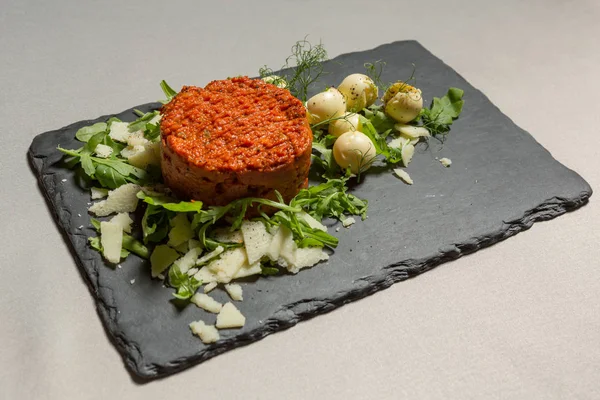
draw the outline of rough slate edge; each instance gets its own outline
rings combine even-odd
[[[59,208],[54,193],[51,176],[43,174],[47,166],[45,155],[36,154],[35,147],[43,140],[42,135],[59,133],[54,131],[37,136],[30,147],[28,156],[42,187],[44,194],[52,206],[51,210],[56,220],[75,255],[75,259],[91,289],[97,302],[99,314],[109,335],[121,353],[130,369],[139,376],[146,379],[161,377],[189,367],[228,350],[257,340],[269,334],[295,325],[298,321],[306,319],[331,310],[349,302],[359,299],[398,282],[427,271],[442,263],[491,245],[529,228],[535,222],[551,219],[586,204],[593,191],[589,187],[573,198],[551,198],[512,221],[506,221],[498,231],[486,236],[483,240],[469,240],[441,250],[434,258],[410,259],[395,263],[383,268],[384,272],[370,278],[367,285],[337,297],[330,301],[311,301],[311,307],[305,307],[306,300],[286,305],[285,310],[293,314],[293,318],[284,320],[275,316],[264,324],[262,329],[249,332],[225,343],[218,347],[209,349],[200,355],[178,359],[167,365],[144,365],[143,356],[137,350],[127,346],[126,341],[115,332],[114,306],[106,303],[98,295],[99,289],[93,273],[96,265],[85,265],[91,261],[85,259],[77,252],[78,242],[86,240],[85,235],[68,235],[68,210]],[[93,121],[81,121],[62,129],[89,124]],[[154,107],[157,103],[150,103],[137,108],[146,109]],[[104,120],[113,115],[111,114],[97,119]]]

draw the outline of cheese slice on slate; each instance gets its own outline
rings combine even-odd
[[[313,217],[304,211],[300,213],[299,212],[298,217],[302,218],[311,228],[320,230],[326,232],[327,232],[327,227]]]
[[[217,276],[219,282],[228,283],[247,262],[246,252],[244,248],[234,248],[225,251],[219,259],[210,262],[207,266],[208,269]]]
[[[217,301],[210,296],[204,293],[195,293],[190,300],[190,301],[199,307],[209,312],[214,313],[219,313],[223,307],[222,304]]]
[[[295,263],[287,266],[288,271],[295,274],[301,269],[313,266],[322,261],[327,260],[330,256],[319,247],[308,247],[306,248],[298,248],[295,253]]]
[[[100,224],[101,243],[103,251],[102,252],[105,258],[110,262],[116,264],[120,261],[120,257],[122,245],[123,234],[123,230],[121,226],[112,222],[102,221]]]
[[[218,329],[239,328],[243,327],[245,323],[245,318],[241,312],[230,302],[227,302],[222,308],[219,314],[217,315],[216,326]]]
[[[207,325],[204,321],[200,320],[199,321],[195,321],[189,324],[189,326],[193,333],[200,337],[201,341],[206,344],[215,342],[221,338],[218,331],[214,325]]]
[[[191,268],[195,265],[196,261],[202,252],[202,248],[196,247],[188,251],[185,255],[174,262],[174,264],[178,266],[179,270],[183,273],[186,273]]]
[[[241,230],[245,246],[248,262],[249,264],[253,264],[258,261],[260,261],[262,257],[266,255],[272,240],[272,235],[267,230],[263,222],[259,221],[245,221],[242,223]]]
[[[110,222],[116,224],[120,226],[124,232],[131,233],[131,225],[133,222],[128,213],[119,213],[110,219]]]
[[[132,212],[137,208],[138,200],[139,200],[136,195],[141,189],[139,185],[131,183],[120,186],[114,190],[109,191],[107,199],[94,203],[88,210],[98,216],[106,216],[113,213]]]
[[[103,158],[108,158],[112,154],[113,150],[110,146],[102,144],[98,144],[94,150],[94,152],[98,157]]]
[[[236,301],[242,301],[243,299],[243,291],[242,287],[238,284],[227,284],[226,283],[225,288],[227,292],[232,299]]]
[[[123,143],[127,143],[127,140],[132,133],[130,132],[128,127],[129,123],[116,121],[111,123],[110,131],[108,136],[115,141],[121,142]]]
[[[195,279],[202,282],[204,284],[206,284],[214,282],[218,282],[218,276],[211,271],[205,266],[200,269],[194,276]]]
[[[211,282],[206,285],[205,285],[203,289],[204,293],[208,293],[213,290],[213,289],[217,287],[217,282]]]
[[[233,279],[237,279],[246,277],[259,274],[262,272],[261,263],[257,262],[251,265],[245,264],[238,270],[238,271],[233,278]]]

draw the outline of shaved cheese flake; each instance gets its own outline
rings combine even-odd
[[[207,283],[217,282],[219,280],[218,279],[217,275],[210,271],[207,267],[202,267],[194,276],[194,278],[199,281],[206,284]]]
[[[220,336],[218,331],[214,325],[207,325],[204,321],[200,320],[199,321],[195,321],[189,324],[189,326],[193,333],[199,337],[203,343],[207,344],[215,342],[219,340]]]
[[[263,222],[259,221],[244,221],[241,226],[241,230],[249,264],[252,264],[260,260],[267,252],[273,236],[269,234]]]
[[[179,246],[184,243],[187,245],[188,240],[194,237],[194,233],[191,228],[191,224],[187,217],[186,213],[179,213],[169,221],[172,227],[168,234],[169,239],[168,244],[170,246],[175,247]]]
[[[406,183],[410,185],[411,185],[414,183],[412,179],[409,174],[405,171],[401,169],[398,168],[393,170],[396,175]]]
[[[447,158],[441,158],[439,161],[444,167],[449,168],[452,163],[451,159]]]
[[[273,233],[273,237],[266,254],[273,262],[278,260],[285,235],[285,231],[280,227]]]
[[[113,213],[130,212],[135,211],[139,200],[136,195],[141,189],[139,185],[131,183],[129,183],[119,187],[114,190],[109,191],[107,199],[93,204],[88,210],[98,216],[106,216]]]
[[[110,146],[102,144],[99,144],[95,147],[94,152],[98,157],[103,158],[108,158],[112,154],[113,150]]]
[[[216,326],[218,329],[239,328],[243,327],[245,323],[245,318],[241,312],[230,302],[227,302],[222,308],[220,312],[217,316]]]
[[[102,188],[92,187],[91,190],[91,199],[100,199],[106,197],[108,194],[108,189]]]
[[[238,284],[227,284],[226,283],[225,288],[230,297],[235,301],[243,301],[243,291],[242,287]]]
[[[303,211],[303,212],[297,214],[297,216],[303,219],[311,228],[327,232],[327,227],[325,226],[319,221],[307,213]]]
[[[102,251],[104,257],[110,262],[116,264],[120,261],[123,235],[123,231],[120,225],[111,222],[103,221],[100,224],[100,228]]]
[[[196,264],[196,261],[202,252],[202,248],[193,248],[187,252],[184,256],[174,262],[174,264],[178,266],[179,270],[183,273],[185,273]]]
[[[201,245],[200,241],[194,239],[190,239],[188,242],[188,248],[191,249],[199,247],[201,247]]]
[[[120,153],[121,155],[129,160],[129,158],[134,156],[139,153],[143,152],[146,148],[142,145],[132,147],[130,146],[125,147]]]
[[[291,231],[285,226],[281,226],[279,230],[283,230],[284,237],[283,238],[279,255],[279,258],[284,260],[286,263],[294,265],[295,261],[295,255],[297,248],[297,246],[293,239],[293,235]]]
[[[256,262],[255,264],[249,265],[246,264],[240,268],[234,276],[233,279],[245,278],[246,277],[259,274],[262,273],[261,263],[260,262]]]
[[[356,221],[353,217],[347,217],[342,221],[342,225],[345,227],[348,227],[357,222]]]
[[[206,285],[205,285],[203,289],[204,293],[208,293],[213,290],[213,289],[217,287],[217,282],[212,282]]]
[[[402,160],[403,164],[405,167],[409,164],[413,157],[415,151],[415,147],[410,144],[406,144],[402,147],[401,152]]]
[[[190,301],[200,308],[204,309],[206,311],[213,313],[218,313],[222,310],[223,305],[214,299],[210,296],[204,293],[196,293],[191,297]]]
[[[217,275],[219,282],[228,283],[236,274],[242,266],[247,263],[247,257],[244,248],[234,248],[225,251],[219,259],[210,262],[207,267],[210,271]]]
[[[401,123],[398,123],[393,127],[403,135],[410,138],[429,137],[430,135],[429,131],[423,127],[410,125]]]
[[[127,138],[127,142],[128,146],[134,147],[137,146],[145,146],[149,141],[145,139],[143,131],[140,131],[142,130],[131,133]]]
[[[130,164],[139,168],[146,169],[149,165],[153,165],[160,166],[160,142],[148,142],[139,149],[138,146],[133,147],[135,151],[127,157]]]
[[[111,123],[109,135],[110,138],[118,142],[127,143],[127,140],[132,133],[130,132],[128,127],[129,123],[125,122],[115,121]]]
[[[296,260],[294,264],[287,266],[288,271],[295,274],[301,269],[313,266],[322,261],[328,260],[330,256],[319,247],[308,247],[306,248],[297,248],[295,256]]]
[[[243,236],[241,231],[239,230],[232,232],[229,231],[229,228],[218,228],[213,231],[213,237],[216,241],[226,243],[239,243],[239,244],[243,243]]]
[[[111,218],[109,222],[114,223],[120,226],[124,232],[129,233],[131,233],[131,225],[133,222],[128,213],[118,213],[118,214]]]
[[[199,259],[197,260],[196,265],[200,266],[210,260],[211,260],[219,255],[224,252],[224,248],[221,246],[217,246],[214,250],[206,254]]]

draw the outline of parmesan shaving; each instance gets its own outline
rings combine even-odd
[[[140,189],[139,185],[131,183],[128,183],[108,192],[108,198],[99,202],[94,203],[88,210],[98,216],[106,216],[114,213],[131,212],[135,211],[139,200],[136,196]]]
[[[394,173],[402,180],[406,183],[410,185],[411,185],[414,183],[409,174],[405,171],[401,169],[393,169]]]
[[[214,325],[207,325],[204,321],[200,320],[199,321],[195,321],[189,324],[191,331],[199,337],[203,343],[207,344],[215,342],[219,340],[220,336],[218,331]]]

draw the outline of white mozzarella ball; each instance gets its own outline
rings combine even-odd
[[[346,113],[342,119],[338,119],[330,122],[328,129],[328,133],[334,136],[339,137],[344,133],[350,131],[361,131],[362,125],[360,122],[359,115],[355,113]]]
[[[372,79],[365,75],[356,73],[358,74],[352,74],[346,77],[339,86],[338,90],[345,96],[347,104],[347,109],[350,111],[359,111],[371,105],[377,100],[378,94],[378,90],[377,86]]]
[[[349,167],[352,173],[357,174],[364,171],[370,167],[376,155],[375,147],[371,140],[365,134],[358,131],[349,131],[338,137],[333,146],[333,154],[337,164],[344,169]]]
[[[329,89],[310,98],[307,102],[307,106],[309,122],[312,125],[326,121],[332,118],[344,116],[346,109],[346,102],[343,95],[336,88],[329,88]]]

